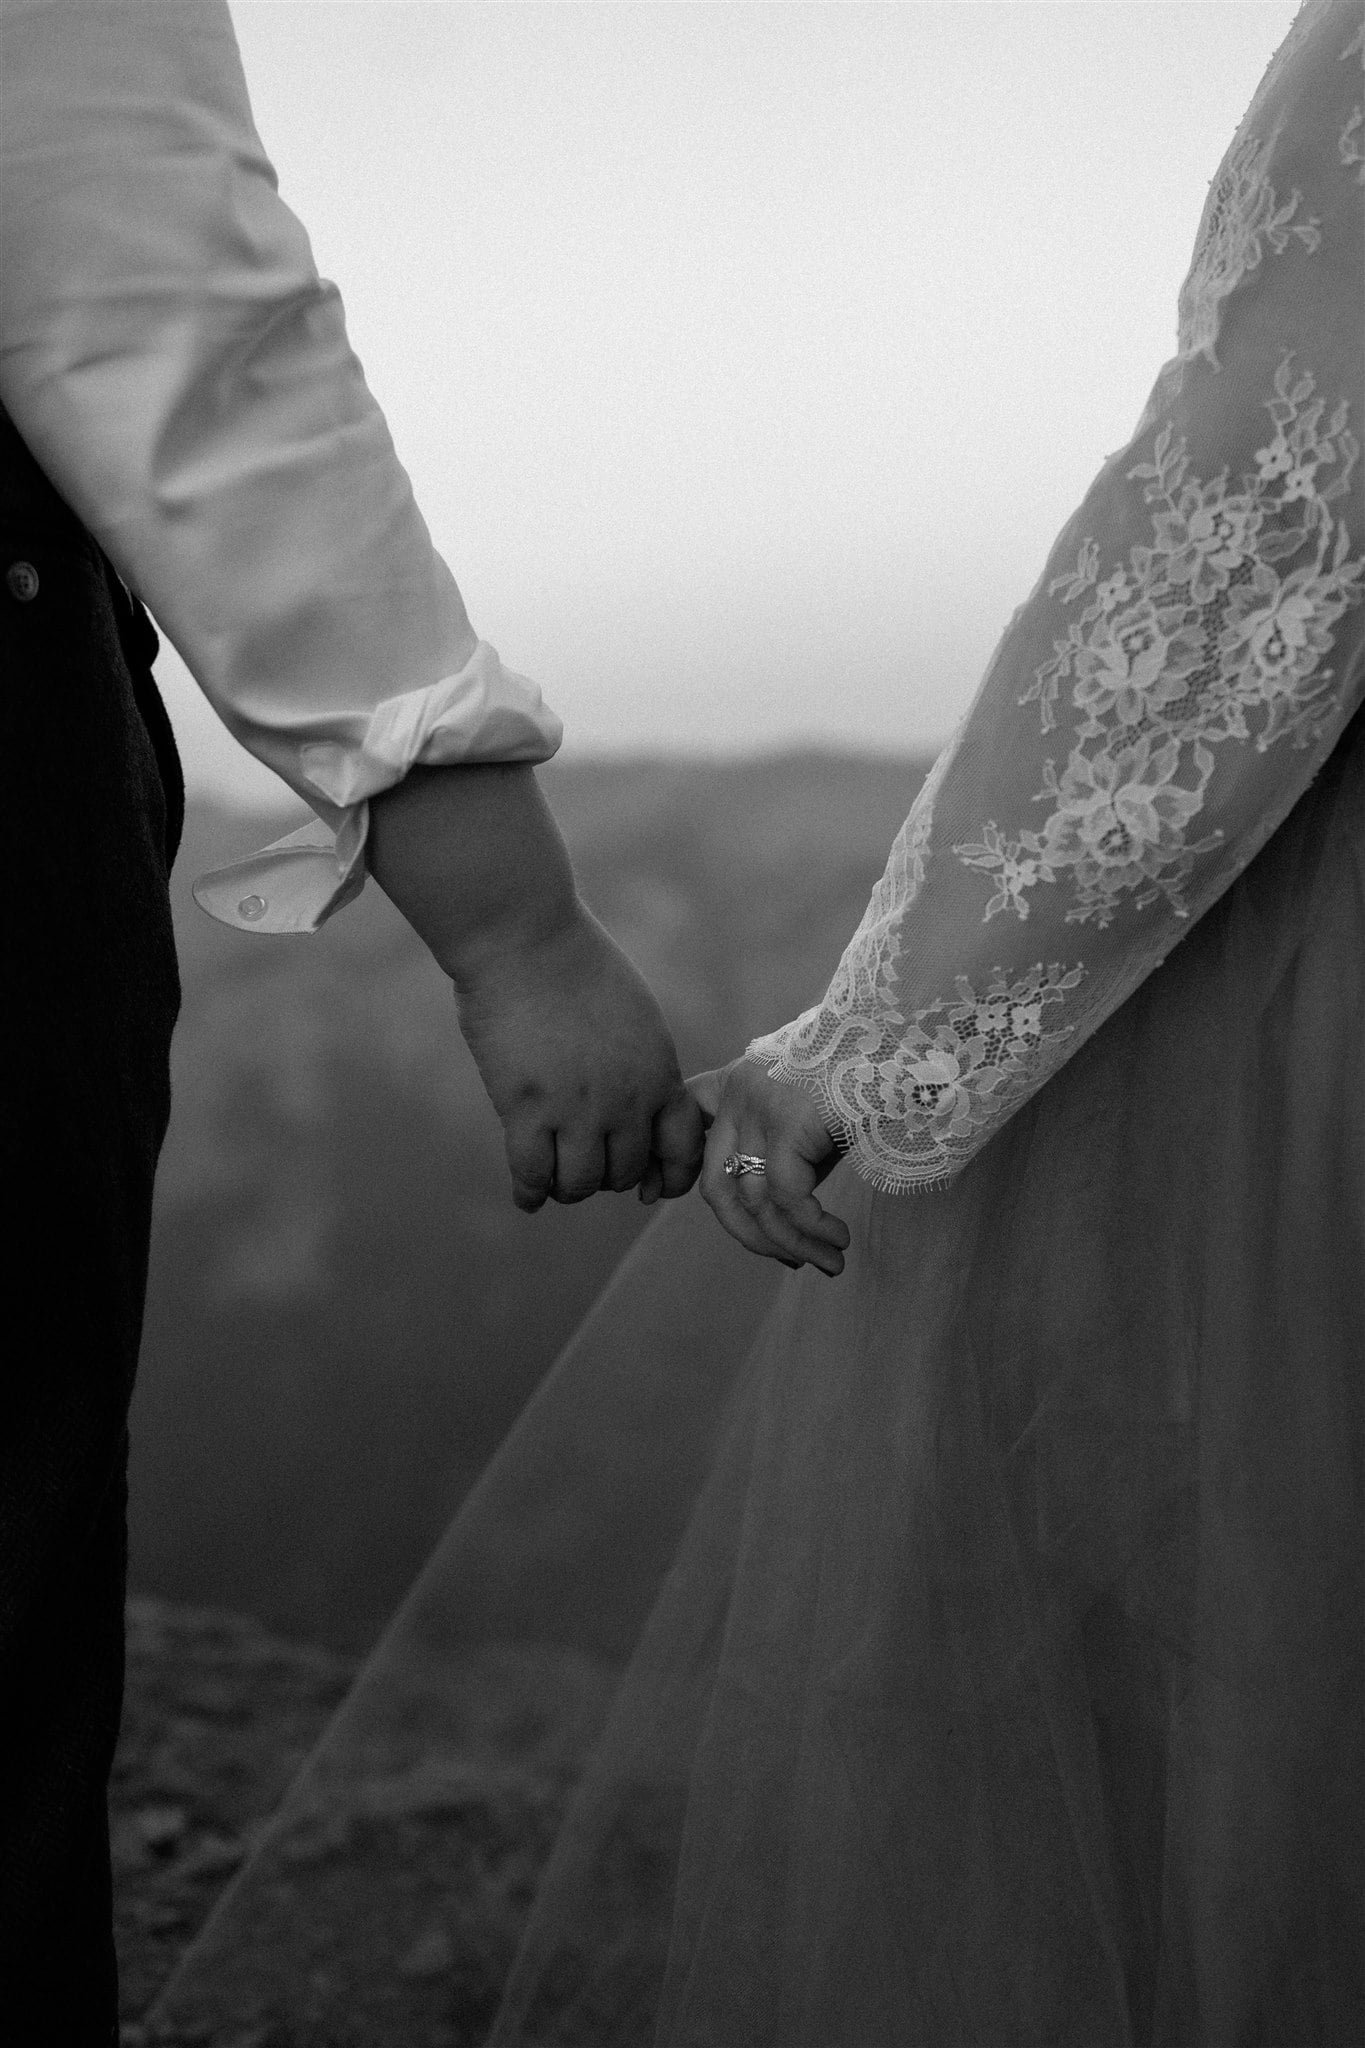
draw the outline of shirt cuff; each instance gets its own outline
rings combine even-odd
[[[381,701],[369,714],[359,740],[323,739],[303,742],[298,751],[298,785],[305,796],[337,809],[347,808],[398,783],[413,765],[446,765],[483,762],[540,762],[555,754],[562,740],[562,724],[545,704],[537,684],[503,666],[494,647],[480,640],[471,658],[459,671],[429,686]]]
[[[362,891],[366,877],[364,851],[368,830],[368,803],[361,803],[349,811],[336,832],[318,818],[249,856],[197,877],[192,889],[196,901],[211,917],[240,929],[268,934],[313,932]]]
[[[458,672],[426,688],[382,701],[370,714],[362,741],[349,745],[333,740],[307,742],[299,749],[297,786],[327,814],[246,857],[199,876],[192,887],[196,903],[212,917],[239,929],[267,933],[313,932],[362,891],[366,876],[364,852],[368,831],[368,798],[398,783],[412,766],[545,761],[558,750],[563,727],[532,681],[504,668],[493,646],[480,640],[471,659]]]

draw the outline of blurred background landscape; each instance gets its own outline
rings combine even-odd
[[[342,286],[351,334],[431,526],[483,632],[542,684],[569,737],[545,778],[591,903],[656,986],[689,1070],[729,1057],[818,994],[855,923],[934,746],[959,716],[994,643],[1105,453],[1126,438],[1173,336],[1175,304],[1209,179],[1294,5],[781,7],[265,5],[232,8],[259,129],[326,274]],[[132,1581],[141,1592],[250,1612],[274,1628],[354,1653],[371,1639],[524,1399],[645,1219],[630,1197],[524,1219],[507,1200],[500,1144],[436,968],[374,889],[312,940],[251,937],[212,925],[189,901],[193,874],[285,830],[279,783],[231,741],[168,643],[157,667],[195,796],[175,884],[185,992],[134,1432]],[[1150,150],[1150,107],[1160,104],[1164,148]]]
[[[172,885],[185,1001],[173,1048],[174,1110],[160,1170],[142,1368],[133,1407],[128,1692],[110,1796],[124,2043],[146,2048],[146,2013],[222,1891],[266,1832],[287,1788],[461,1502],[650,1215],[628,1196],[524,1216],[512,1208],[499,1128],[460,1038],[447,981],[375,885],[312,938],[251,935],[212,922],[191,900],[193,877],[288,830],[293,815],[199,783]],[[559,760],[540,771],[589,903],[652,982],[673,1029],[685,1073],[735,1056],[753,1034],[785,1021],[820,992],[859,916],[928,761],[808,751],[723,761],[661,757]],[[392,2030],[361,2029],[365,2041],[414,2041],[409,2004],[440,1991],[422,1951],[407,1969],[403,1885],[378,1886],[401,1925],[376,1931],[374,1871],[333,1872],[358,1920],[305,1862],[290,1865],[288,1921],[322,1944],[394,1936],[396,1965],[373,1980],[401,2008]],[[521,1919],[490,1878],[466,1902],[497,1934],[462,1995],[486,2025]],[[600,1416],[603,1484],[638,1465],[640,1412]],[[226,2005],[213,2041],[258,2040],[228,2010],[261,1973],[209,1964],[201,1991]],[[498,1823],[512,1874],[533,1868],[546,1843],[526,1837],[516,1800]],[[288,1988],[306,1980],[295,1950],[265,1949],[265,1976]],[[438,1814],[433,1839],[448,1858],[465,1838]]]
[[[511,1206],[499,1130],[460,1038],[446,980],[375,886],[311,939],[246,935],[212,923],[189,897],[194,874],[280,833],[280,813],[254,817],[200,795],[193,799],[174,889],[185,1000],[174,1053],[174,1112],[161,1168],[143,1363],[133,1414],[132,1585],[137,1594],[254,1614],[275,1631],[354,1654],[372,1642],[478,1473],[647,1217],[631,1196],[524,1216]],[[821,990],[862,910],[927,762],[810,752],[723,763],[669,759],[559,761],[541,772],[589,902],[656,988],[687,1072],[733,1057],[752,1035],[790,1018]]]
[[[730,1057],[820,993],[929,763],[1100,460],[1125,441],[1175,333],[1175,305],[1210,178],[1297,0],[855,6],[450,5],[232,0],[257,126],[323,271],[342,287],[351,337],[478,629],[546,688],[569,742],[543,775],[590,904],[654,984],[689,1072]],[[630,1196],[522,1217],[510,1205],[499,1131],[459,1037],[446,982],[375,888],[312,939],[272,939],[215,926],[191,902],[192,877],[289,829],[278,783],[229,739],[168,643],[157,667],[193,792],[173,888],[184,989],[133,1434],[128,1707],[112,1796],[126,2041],[224,1883],[243,1861],[397,1603],[519,1411],[647,1219]]]

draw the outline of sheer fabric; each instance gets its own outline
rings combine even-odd
[[[842,1186],[857,1253],[845,1295],[811,1274],[785,1282],[743,1378],[726,1441],[552,1863],[492,2041],[502,2048],[569,2042],[743,2048],[1348,2048],[1365,2030],[1361,1393],[1365,1232],[1365,730],[1360,719],[1291,820],[1175,956],[933,1204]]]
[[[163,2037],[513,2048],[1352,2048],[1365,2034],[1365,1545],[1361,1545],[1365,1226],[1365,718],[1349,598],[1348,423],[1337,415],[1361,331],[1321,305],[1279,399],[1287,446],[1319,400],[1301,514],[1241,493],[1260,554],[1245,574],[1194,549],[1173,582],[1175,524],[1231,502],[1206,408],[1160,448],[1166,413],[1199,378],[1215,392],[1269,303],[1222,257],[1204,262],[1221,370],[1194,354],[1166,378],[1133,516],[1173,523],[1142,569],[1203,600],[1232,650],[1242,592],[1270,595],[1302,567],[1301,651],[1326,634],[1294,684],[1242,703],[1247,733],[1138,735],[1148,765],[1173,748],[1169,788],[1207,800],[1136,874],[1086,863],[1067,834],[985,924],[980,892],[1004,887],[979,811],[1002,824],[1023,728],[1000,666],[921,799],[876,902],[915,901],[879,938],[874,914],[850,957],[972,973],[979,944],[1013,986],[1030,971],[996,945],[1043,922],[1091,954],[1076,983],[1007,999],[1072,1036],[1005,1073],[989,1144],[867,1106],[859,1152],[827,1185],[853,1236],[841,1281],[747,1265],[692,1205],[650,1230],[487,1474],[283,1810],[158,2009]],[[1070,662],[1023,710],[1070,726],[1053,803],[1075,759],[1104,760],[1126,697],[1105,695],[1103,583],[1140,572],[1087,556],[1088,514],[1066,542],[1081,587],[1041,594],[1040,658]],[[1310,7],[1257,104],[1313,83],[1343,171],[1361,128],[1323,86],[1350,75],[1355,7]],[[870,1183],[925,1128],[953,1173],[932,1201],[910,1202]],[[1271,212],[1318,221],[1301,286],[1357,254],[1326,239],[1326,209],[1291,161]],[[1127,936],[1185,933],[1156,974]],[[1266,559],[1263,539],[1302,517],[1308,538]],[[1076,1002],[1127,977],[1132,988],[1102,1016]],[[1090,623],[1050,646],[1058,599]],[[902,1015],[882,1064],[918,1054]],[[1343,609],[1322,623],[1320,584],[1334,576]],[[1292,260],[1264,241],[1260,269]]]
[[[1360,1362],[1365,1341],[1365,727],[1358,718],[1287,823],[1166,964],[932,1202],[879,1193],[842,1165],[828,1187],[854,1238],[842,1281],[745,1264],[699,1204],[680,1205],[648,1233],[462,1513],[264,1842],[167,1992],[153,2038],[227,2045],[257,2029],[277,2048],[467,2048],[1354,2048],[1365,2033],[1365,1746]]]
[[[824,1000],[749,1049],[779,1076],[813,1090],[868,1177],[884,1188],[920,1187],[953,1174],[1155,968],[1263,844],[1320,768],[1365,690],[1365,506],[1359,462],[1365,274],[1361,10],[1356,0],[1320,0],[1306,8],[1266,77],[1211,188],[1179,310],[1178,353],[1162,372],[1133,439],[1108,462],[1053,549],[1039,586],[1008,628],[970,712],[922,790]]]
[[[701,1203],[671,1205],[646,1231],[550,1375],[436,1551],[254,1858],[224,1900],[160,2005],[154,2039],[233,2041],[264,2025],[272,2041],[355,2045],[481,2042],[492,2023],[541,1867],[704,1488],[744,1362],[781,1275],[724,1240]]]

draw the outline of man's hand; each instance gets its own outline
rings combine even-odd
[[[812,1097],[792,1084],[773,1080],[760,1063],[742,1057],[727,1067],[695,1076],[687,1083],[709,1124],[700,1192],[727,1231],[749,1250],[796,1268],[809,1262],[831,1277],[841,1274],[851,1234],[842,1220],[822,1208],[813,1191],[837,1163],[841,1152]],[[765,1159],[765,1171],[731,1178],[723,1171],[724,1158],[739,1152]]]
[[[644,1199],[683,1194],[698,1177],[703,1145],[703,1114],[684,1088],[671,1037],[647,984],[579,901],[567,853],[529,766],[494,765],[413,769],[402,783],[370,801],[369,870],[428,945],[455,986],[461,1026],[503,1125],[515,1199],[524,1210],[641,1184]]]
[[[644,980],[589,913],[580,904],[561,930],[485,961],[477,977],[456,983],[461,1028],[502,1122],[516,1205],[533,1212],[548,1199],[574,1203],[600,1190],[625,1191],[649,1178],[650,1198],[680,1196],[694,1184],[701,1164],[704,1128],[701,1112],[684,1087],[668,1029]]]

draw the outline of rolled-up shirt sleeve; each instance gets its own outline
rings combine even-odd
[[[338,290],[319,276],[304,229],[285,204],[256,130],[225,0],[2,0],[0,7],[0,398],[40,464],[157,619],[232,734],[313,808],[333,836],[277,866],[291,877],[283,926],[267,890],[247,889],[231,920],[261,929],[308,929],[354,892],[363,869],[365,802],[419,764],[545,760],[557,749],[561,729],[534,684],[508,670],[472,628],[456,583],[435,548],[347,334]],[[229,915],[223,888],[209,907]]]

